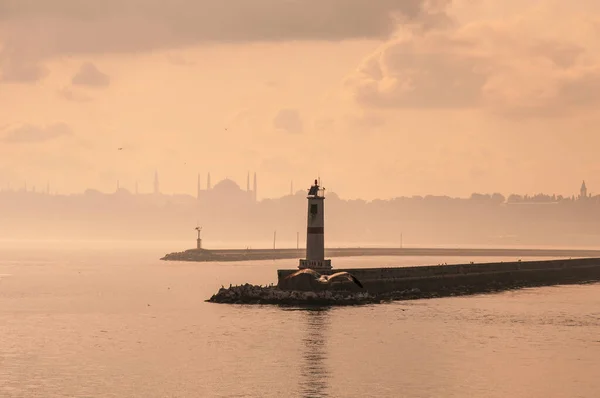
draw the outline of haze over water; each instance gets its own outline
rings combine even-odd
[[[3,247],[0,263],[0,397],[367,397],[596,397],[600,388],[600,288],[599,284],[537,288],[489,295],[399,302],[372,306],[313,310],[267,306],[233,306],[204,303],[222,285],[245,283],[267,284],[276,281],[276,269],[297,266],[294,260],[234,263],[182,263],[158,261],[164,248],[142,249],[32,249]],[[510,260],[506,258],[377,258],[333,258],[336,267],[363,267]]]
[[[301,0],[52,1],[0,0],[0,397],[476,397],[600,397],[600,284],[548,287],[487,295],[414,301],[362,307],[317,309],[217,305],[203,302],[225,284],[276,282],[276,269],[297,267],[293,260],[234,263],[178,263],[158,261],[165,253],[195,247],[196,227],[202,227],[203,248],[271,248],[271,236],[279,248],[305,246],[306,190],[315,178],[327,188],[326,246],[457,247],[597,247],[600,240],[600,164],[598,160],[600,112],[600,1],[444,0]],[[511,260],[504,258],[333,258],[334,267],[365,267]]]

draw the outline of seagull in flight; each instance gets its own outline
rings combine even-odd
[[[292,274],[287,276],[284,280],[294,278],[302,274],[309,274],[313,276],[318,283],[327,284],[341,280],[347,280],[352,282],[358,285],[359,287],[364,288],[362,284],[356,277],[351,274],[347,272],[339,272],[329,275],[322,275],[315,271],[311,269],[303,269]]]

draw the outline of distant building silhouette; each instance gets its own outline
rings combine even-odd
[[[201,187],[200,175],[198,175],[196,199],[205,201],[218,200],[231,200],[235,201],[239,199],[245,202],[249,200],[256,201],[256,195],[255,190],[250,190],[250,174],[248,171],[246,183],[246,188],[245,192],[236,182],[228,178],[223,179],[213,186],[211,184],[210,172],[207,175],[207,181],[206,190]],[[254,186],[256,189],[256,174],[255,172],[254,181]]]
[[[108,186],[105,193],[95,189],[87,189],[82,193],[60,193],[55,189],[51,191],[48,179],[46,187],[40,184],[42,176],[29,176],[29,180],[13,180],[12,189],[0,191],[0,238],[34,239],[40,234],[50,238],[71,239],[106,239],[185,239],[190,229],[190,222],[200,220],[212,239],[246,247],[246,242],[264,241],[269,247],[275,229],[279,239],[298,245],[298,226],[306,224],[306,213],[297,210],[305,205],[306,191],[294,191],[293,180],[288,187],[294,195],[289,197],[285,191],[278,197],[257,202],[257,172],[247,173],[244,187],[243,169],[236,178],[202,182],[199,175],[197,193],[175,193],[155,195],[149,180],[148,188],[136,196],[120,185],[120,177],[115,182],[118,188],[116,192]],[[379,243],[395,242],[396,238],[410,236],[412,241],[421,244],[440,244],[593,245],[600,241],[600,195],[588,190],[586,181],[582,181],[579,193],[574,180],[571,195],[535,193],[512,194],[506,198],[501,193],[476,193],[468,197],[435,196],[431,195],[368,200],[356,199],[343,199],[332,193],[328,195],[331,207],[329,232],[333,242]],[[155,192],[159,192],[158,175],[155,171]],[[1,188],[11,187],[10,181],[6,181]],[[36,182],[36,190],[28,181]],[[134,180],[136,191],[139,182]]]

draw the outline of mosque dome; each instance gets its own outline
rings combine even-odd
[[[241,189],[239,185],[232,180],[227,178],[217,183],[213,188],[214,192],[215,191],[226,193],[236,193],[240,191],[241,191]]]

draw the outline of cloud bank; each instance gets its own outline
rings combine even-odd
[[[28,82],[39,80],[47,73],[42,65],[44,59],[51,57],[78,54],[107,53],[130,53],[197,45],[207,43],[307,40],[385,39],[394,31],[398,23],[412,24],[426,28],[447,24],[449,19],[443,10],[450,0],[241,0],[216,1],[212,0],[116,0],[94,1],[66,0],[0,0],[0,67],[3,81]]]
[[[584,44],[573,37],[556,35],[552,36],[526,28],[528,24],[527,18],[522,17],[511,21],[478,21],[448,29],[425,32],[411,32],[388,42],[377,51],[366,58],[362,64],[346,81],[346,87],[357,102],[366,108],[389,109],[455,109],[484,108],[491,112],[513,117],[540,117],[569,115],[576,111],[600,106],[600,59],[590,41]]]
[[[83,2],[79,0],[22,0],[16,1],[0,0],[0,21],[5,26],[9,47],[26,40],[51,54],[138,51],[210,42],[239,42],[305,40],[379,39],[387,37],[394,31],[398,22],[415,23],[426,27],[447,23],[448,19],[442,9],[450,0],[429,1],[425,0],[256,0],[252,1],[242,0],[215,1],[211,0],[175,0],[168,2],[160,0],[107,0],[100,2]]]
[[[2,136],[1,140],[7,143],[19,144],[20,143],[30,143],[46,141],[57,138],[61,136],[73,135],[72,129],[66,123],[56,123],[46,126],[38,126],[27,124],[17,127],[5,129],[7,130]]]

